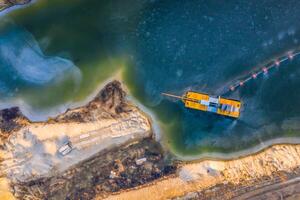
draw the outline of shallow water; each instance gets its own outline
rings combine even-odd
[[[120,0],[106,1],[89,0],[63,1],[56,0],[48,1],[41,0],[29,7],[12,12],[1,20],[1,47],[0,56],[1,60],[0,92],[4,103],[20,100],[28,106],[32,112],[37,114],[43,110],[48,110],[63,104],[80,101],[93,92],[98,85],[120,69],[124,70],[124,79],[132,94],[136,98],[145,106],[154,112],[162,129],[165,143],[176,153],[182,155],[200,155],[205,152],[232,152],[247,148],[272,138],[299,135],[300,109],[299,101],[300,93],[299,58],[286,62],[268,74],[251,82],[227,96],[243,100],[243,111],[240,120],[233,120],[207,113],[185,109],[182,103],[161,97],[160,92],[168,92],[180,95],[187,90],[194,90],[216,95],[233,80],[243,76],[253,69],[288,52],[299,48],[300,28],[300,1],[253,1],[249,2],[229,1],[225,4],[218,1],[185,1],[133,0],[124,2]],[[8,49],[15,53],[6,55]],[[19,49],[26,49],[20,53]]]

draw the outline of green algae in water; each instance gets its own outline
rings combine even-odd
[[[122,39],[122,35],[132,22],[124,23],[122,16],[126,17],[132,10],[137,9],[133,5],[121,4],[117,8],[110,2],[88,1],[55,1],[39,1],[29,7],[15,11],[9,14],[8,18],[13,20],[18,26],[22,26],[32,34],[39,43],[42,50],[48,56],[60,56],[64,58],[72,60],[76,66],[80,68],[82,75],[81,82],[75,84],[68,80],[63,81],[63,83],[29,87],[19,91],[19,95],[35,108],[44,109],[67,102],[82,101],[89,95],[95,91],[101,82],[105,81],[116,72],[125,67],[128,59],[127,56],[122,49],[127,48],[126,44],[127,42]],[[42,90],[44,95],[40,95],[39,90]]]

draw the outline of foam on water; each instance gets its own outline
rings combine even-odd
[[[20,32],[20,29],[17,28],[12,30],[1,32],[0,45],[0,50],[1,68],[14,74],[14,79],[18,79],[27,83],[32,84],[42,85],[52,83],[55,81],[62,80],[66,76],[71,75],[77,83],[80,78],[80,72],[78,68],[69,60],[58,57],[46,57],[41,51],[37,43],[34,39],[32,35],[24,30],[23,32]]]
[[[79,87],[82,77],[80,69],[70,60],[56,56],[45,56],[33,35],[24,29],[19,27],[11,21],[2,19],[0,22],[0,79],[0,107],[3,108],[13,106],[19,106],[27,115],[33,119],[43,119],[49,117],[49,110],[45,109],[45,113],[40,111],[35,103],[30,100],[37,98],[38,93],[42,94],[47,88],[51,88],[52,86],[59,87],[64,82],[72,83],[72,91],[76,91]],[[54,113],[61,112],[66,105],[60,105],[58,109],[54,109]],[[25,94],[28,98],[23,98]],[[44,113],[44,118],[40,113]],[[53,110],[50,113],[53,113]]]

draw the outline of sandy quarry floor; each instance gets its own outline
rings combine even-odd
[[[119,120],[110,119],[86,123],[59,123],[55,124],[35,123],[28,125],[10,136],[5,146],[6,148],[0,170],[6,173],[11,180],[18,181],[23,181],[45,176],[50,172],[54,170],[62,171],[74,164],[79,162],[104,149],[119,144],[123,144],[132,139],[142,138],[146,136],[150,133],[150,126],[147,119],[137,111],[129,115],[128,118]],[[65,156],[61,155],[57,150],[66,142],[71,140],[74,148],[72,152]],[[84,136],[84,138],[79,137]]]
[[[35,123],[23,118],[21,113],[18,114],[16,109],[11,109],[2,114],[2,125],[1,133],[6,130],[10,130],[9,137],[5,139],[0,154],[3,160],[0,164],[0,171],[2,176],[5,175],[12,183],[30,181],[38,178],[50,176],[57,172],[61,172],[81,161],[89,158],[102,150],[128,143],[129,141],[138,140],[152,135],[152,131],[150,122],[146,116],[136,107],[125,100],[125,92],[123,91],[119,82],[115,81],[107,84],[93,100],[85,106],[70,110],[54,119],[44,122]],[[72,151],[65,156],[58,150],[68,142],[72,143]],[[20,119],[24,119],[25,123],[18,124]]]

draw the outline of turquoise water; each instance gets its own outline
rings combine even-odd
[[[22,101],[22,105],[27,105],[34,115],[67,103],[80,101],[93,92],[99,84],[122,68],[123,78],[133,96],[156,115],[162,129],[164,141],[177,155],[200,155],[206,152],[232,152],[248,148],[269,139],[285,136],[299,136],[300,108],[299,102],[300,97],[299,58],[286,62],[268,74],[253,81],[227,96],[243,101],[243,110],[240,120],[234,120],[207,113],[185,109],[181,102],[163,98],[160,92],[168,92],[180,95],[189,90],[200,91],[215,95],[231,82],[281,55],[299,48],[300,30],[299,1],[283,1],[227,1],[226,4],[219,1],[185,1],[133,0],[124,2],[120,0],[103,1],[89,0],[64,1],[54,0],[42,0],[26,8],[16,10],[1,19],[0,56],[1,60],[0,91],[3,104]]]

